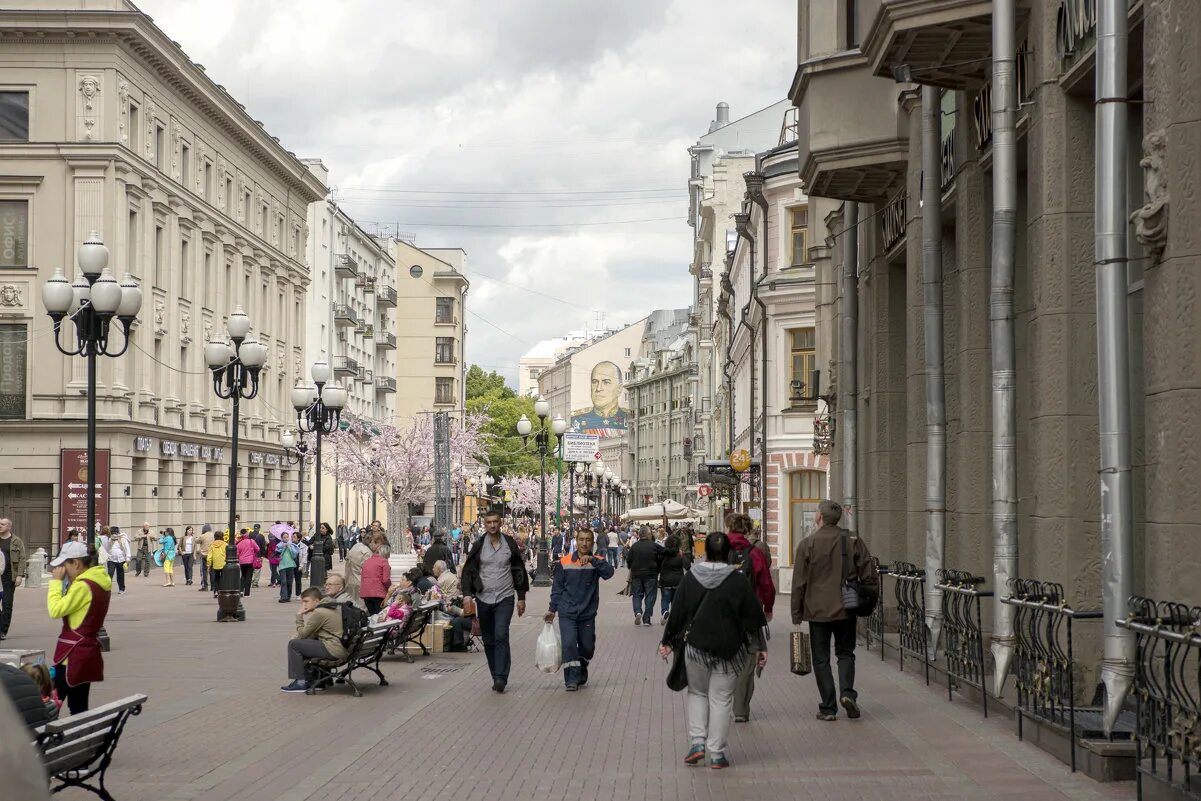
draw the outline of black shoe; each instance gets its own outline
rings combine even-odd
[[[506,682],[498,679],[494,681],[492,688],[494,692],[500,693],[504,693],[506,688]]]
[[[290,599],[280,598],[279,600],[278,598],[278,603],[290,603]]]
[[[287,693],[305,693],[308,689],[308,682],[301,680],[293,680],[292,682],[281,687],[281,691]]]
[[[820,721],[829,722],[835,721],[837,718],[835,714],[828,713],[818,712],[815,718]]]
[[[843,696],[840,700],[840,702],[846,712],[848,719],[857,719],[862,715],[855,699]]]
[[[7,639],[7,635],[5,634],[0,634],[0,640],[4,640]]]

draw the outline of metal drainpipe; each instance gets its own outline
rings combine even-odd
[[[929,630],[929,652],[937,654],[943,620],[943,594],[933,579],[944,566],[945,550],[946,464],[946,419],[943,336],[943,293],[941,157],[941,106],[939,89],[932,86],[922,86],[922,221],[924,328],[924,352],[926,364],[926,430],[927,438],[926,513],[927,519],[925,564],[926,576],[926,624]]]
[[[842,414],[843,487],[842,502],[850,518],[856,514],[857,440],[857,403],[858,399],[857,378],[858,260],[858,232],[859,210],[857,202],[846,203],[845,239],[842,278],[842,329],[840,333],[840,347],[843,370],[839,377],[840,390],[845,397]],[[846,528],[854,528],[852,520],[848,519]]]
[[[762,275],[752,285],[751,296],[761,312],[760,329],[761,368],[760,373],[761,390],[760,395],[760,425],[762,449],[760,471],[761,520],[760,525],[762,538],[767,542],[767,474],[768,468],[767,407],[769,376],[767,365],[768,355],[768,327],[767,309],[759,294],[761,284],[766,280],[769,269],[769,218],[768,203],[763,188],[765,180],[757,157],[754,187],[750,199],[761,208],[763,224],[759,237],[762,244]]]
[[[1125,166],[1128,142],[1128,21],[1126,0],[1101,0],[1097,3],[1095,198],[1095,267],[1097,300],[1098,382],[1100,457],[1102,593],[1104,647],[1101,677],[1106,689],[1103,730],[1110,735],[1134,676],[1135,643],[1134,632],[1118,627],[1115,622],[1125,616],[1127,599],[1133,594],[1133,517],[1131,471],[1131,415],[1129,397],[1129,325],[1127,299],[1127,177]]]
[[[1014,608],[1002,602],[1009,579],[1017,576],[1018,552],[1016,481],[1016,438],[1014,310],[1014,267],[1016,243],[1016,188],[1015,115],[1016,97],[1015,0],[994,0],[993,38],[993,191],[992,252],[990,306],[992,395],[992,502],[994,581],[994,628],[991,649],[994,659],[994,693],[1001,696],[1015,650]]]

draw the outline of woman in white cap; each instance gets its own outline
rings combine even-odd
[[[72,715],[87,711],[91,683],[103,680],[103,661],[101,645],[97,635],[104,622],[110,603],[112,582],[104,566],[95,564],[95,556],[83,542],[68,541],[51,564],[53,578],[48,587],[48,611],[51,618],[62,618],[62,627],[53,656],[54,678],[59,697],[65,701]],[[64,592],[63,579],[69,580],[69,588]]]

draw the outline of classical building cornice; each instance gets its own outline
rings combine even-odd
[[[97,45],[107,42],[120,47],[158,76],[163,83],[175,90],[191,108],[205,115],[212,124],[256,156],[262,164],[307,204],[326,197],[327,189],[292,152],[287,150],[220,85],[207,76],[203,67],[189,59],[178,43],[168,38],[147,15],[130,6],[125,10],[0,10],[0,46],[11,52],[17,47],[56,44],[78,46],[82,41]],[[88,66],[95,66],[95,52],[88,55]]]

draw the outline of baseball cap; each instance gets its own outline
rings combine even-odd
[[[69,559],[79,559],[86,558],[88,554],[88,550],[86,544],[76,541],[69,541],[63,545],[55,559],[50,562],[51,567],[56,567],[60,566]]]

